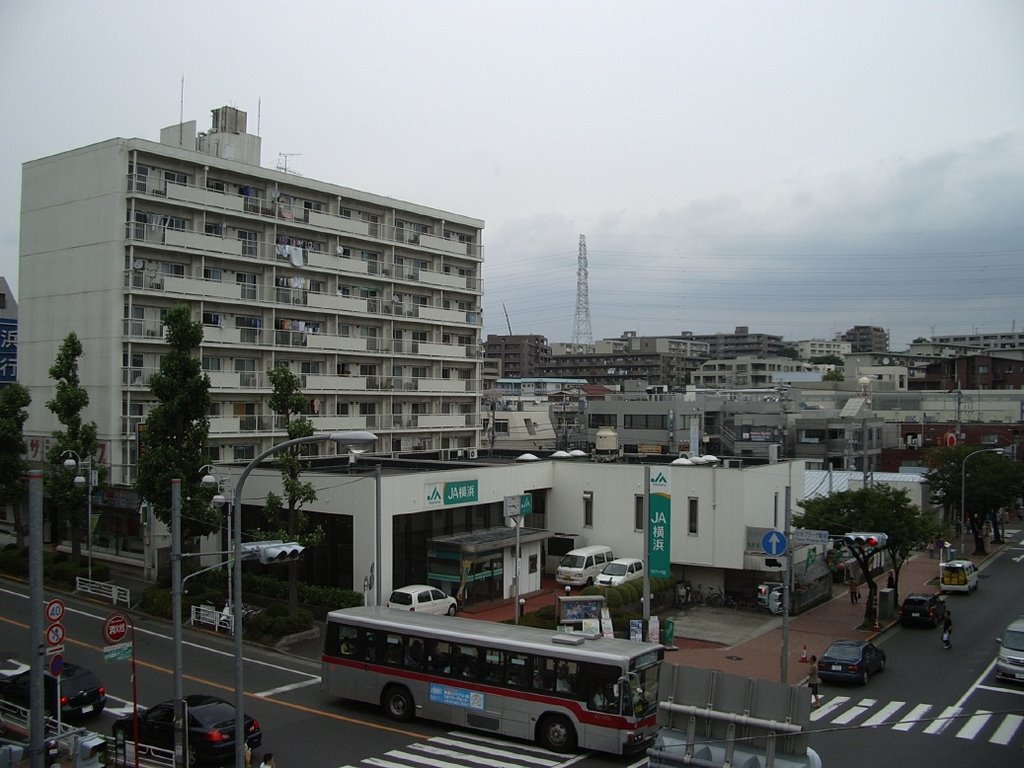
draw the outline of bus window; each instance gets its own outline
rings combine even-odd
[[[507,685],[518,688],[529,688],[529,662],[530,656],[527,654],[509,652],[506,656],[507,665],[506,669],[507,681]]]
[[[615,680],[590,680],[590,693],[587,698],[589,709],[597,711],[618,714],[620,710],[618,697],[615,692]]]
[[[452,673],[451,661],[452,657],[452,653],[451,644],[446,641],[431,641],[428,647],[428,654],[431,670],[436,674],[443,674],[447,675]]]
[[[350,658],[355,656],[358,639],[358,628],[344,625],[340,627],[339,650],[341,656]]]
[[[422,640],[418,638],[407,638],[407,643],[404,664],[407,668],[419,670],[423,668],[425,659],[424,644]]]
[[[404,660],[403,647],[403,637],[398,634],[389,633],[385,635],[385,663],[396,666],[401,666]]]
[[[538,691],[553,692],[555,685],[555,669],[556,663],[554,659],[538,657],[534,657],[533,688]]]
[[[454,673],[456,676],[464,678],[473,678],[477,677],[477,654],[478,650],[475,646],[453,645]]]
[[[502,652],[494,649],[485,649],[483,656],[484,663],[483,672],[483,678],[485,682],[496,683],[501,683],[503,680],[504,661]]]
[[[577,694],[578,671],[576,662],[570,661],[561,661],[556,668],[556,692],[571,694]]]
[[[361,659],[367,662],[376,662],[376,642],[377,638],[375,632],[371,630],[362,630],[362,642],[359,648],[359,655]]]

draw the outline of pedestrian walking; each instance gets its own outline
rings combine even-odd
[[[951,612],[947,610],[943,622],[943,630],[942,639],[944,648],[949,650],[952,646],[951,639],[952,623]]]
[[[259,767],[260,768],[277,768],[277,765],[274,756],[273,752],[268,752],[264,754],[263,759]]]
[[[820,697],[819,692],[820,678],[818,670],[816,654],[810,657],[810,669],[808,673],[808,685],[811,691],[812,697],[812,706],[817,708],[820,704]]]
[[[887,588],[892,590],[895,586],[895,580],[894,571],[890,570],[887,577]]]
[[[860,598],[859,587],[857,579],[851,576],[847,583],[848,587],[850,600],[851,604],[857,604]]]

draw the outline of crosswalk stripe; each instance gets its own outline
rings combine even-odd
[[[960,707],[950,706],[945,708],[940,716],[930,725],[924,729],[924,733],[930,735],[942,733],[945,729],[952,721],[951,719],[962,712]]]
[[[1007,745],[1015,733],[1024,721],[1024,717],[1018,715],[1010,714],[1005,716],[993,736],[989,739],[990,743],[1002,745]]]
[[[374,757],[370,757],[360,762],[366,764],[376,766],[380,768],[409,768],[408,763],[399,763]]]
[[[908,731],[918,724],[928,712],[932,709],[932,705],[921,704],[916,706],[909,712],[897,723],[893,726],[893,730],[904,731]]]
[[[877,701],[874,699],[863,699],[841,715],[834,719],[832,722],[842,725],[848,724],[855,719],[869,710]]]
[[[385,753],[386,757],[405,759],[419,765],[433,766],[435,768],[449,768],[453,765],[458,765],[448,760],[440,760],[418,755],[410,754],[401,750],[393,750]]]
[[[562,760],[554,753],[540,749],[531,750],[527,744],[520,749],[518,744],[516,751],[504,751],[495,747],[511,747],[511,743],[491,739],[485,740],[480,743],[475,743],[471,740],[459,740],[442,737],[431,738],[429,743],[481,751],[491,755],[499,755],[522,762],[532,763],[541,766],[555,766]],[[551,757],[543,757],[525,754],[528,750],[537,752]]]
[[[861,726],[873,726],[885,723],[889,718],[893,714],[904,706],[907,702],[895,701],[886,705],[878,712],[863,722]]]
[[[990,712],[980,711],[969,718],[960,730],[956,734],[956,738],[969,739],[974,739],[992,716]]]
[[[446,735],[468,742],[475,742],[502,747],[508,747],[512,744],[508,741],[494,738],[475,732],[451,731]],[[557,753],[529,743],[515,744],[517,754],[524,751],[543,755],[558,761],[562,761],[562,756]]]
[[[830,699],[818,709],[812,710],[810,717],[810,721],[817,721],[838,710],[845,702],[849,701],[849,697],[838,696]]]
[[[432,743],[418,743],[409,745],[409,749],[443,758],[444,757],[466,761],[493,768],[505,768],[512,764],[509,760],[518,757],[512,753],[501,750],[495,750],[491,753],[496,756],[504,755],[504,759],[496,759],[451,749],[445,749]]]

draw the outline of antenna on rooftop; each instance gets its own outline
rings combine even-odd
[[[290,173],[296,175],[301,175],[299,172],[293,169],[289,171],[288,164],[288,158],[296,156],[302,156],[302,153],[279,153],[276,169],[285,173]]]
[[[582,233],[579,237],[579,247],[577,269],[577,285],[576,310],[574,322],[572,342],[575,353],[580,353],[591,348],[593,343],[588,290],[588,270],[586,237]]]

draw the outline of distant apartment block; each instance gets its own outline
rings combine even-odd
[[[963,334],[936,336],[931,337],[932,343],[976,347],[995,350],[1018,349],[1024,348],[1024,332],[1011,331],[1003,333],[979,334]]]
[[[737,326],[733,333],[720,333],[703,335],[695,334],[684,334],[684,337],[708,344],[708,358],[716,360],[743,357],[775,357],[784,349],[791,346],[783,341],[781,336],[759,333],[751,333],[748,326]]]
[[[839,339],[851,343],[851,353],[876,352],[886,352],[889,348],[889,334],[884,328],[871,326],[854,326],[843,334]]]
[[[487,361],[500,360],[500,376],[504,378],[529,378],[541,375],[541,371],[550,360],[551,352],[546,338],[542,335],[499,335],[489,334],[484,344],[484,356]]]
[[[801,360],[808,360],[819,357],[832,356],[842,357],[851,352],[851,342],[840,340],[811,339],[798,341],[795,345]]]
[[[695,372],[692,377],[694,386],[709,388],[748,388],[771,387],[782,382],[820,379],[821,373],[815,366],[787,358],[766,358],[743,357],[734,359],[711,360],[702,365],[699,371]]]
[[[286,437],[283,423],[270,411],[268,368],[285,365],[299,376],[316,431],[371,430],[381,437],[375,449],[393,452],[473,447],[478,443],[482,364],[481,327],[482,220],[259,166],[261,138],[246,132],[246,113],[226,106],[213,111],[212,129],[197,134],[195,120],[163,129],[159,141],[115,138],[23,164],[20,255],[21,313],[21,379],[32,395],[29,425],[40,449],[29,458],[39,460],[56,423],[44,404],[54,389],[47,371],[65,334],[74,330],[82,340],[81,380],[91,396],[84,417],[96,422],[111,483],[129,483],[135,478],[138,428],[155,402],[147,384],[166,350],[162,320],[169,309],[183,303],[203,326],[202,364],[212,383],[209,447],[211,460],[248,460]]]

